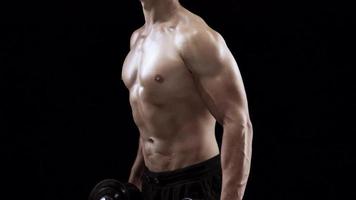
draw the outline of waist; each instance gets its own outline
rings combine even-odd
[[[143,155],[146,167],[152,171],[158,172],[163,171],[170,171],[194,164],[208,159],[219,153],[219,148],[216,140],[214,135],[206,135],[203,137],[195,136],[191,135],[182,141],[169,141],[161,140],[153,138],[151,142],[146,142],[141,140],[142,153]]]
[[[201,162],[188,166],[174,170],[170,171],[155,172],[151,171],[145,166],[144,167],[143,178],[146,182],[157,185],[166,185],[181,182],[191,181],[209,176],[217,173],[221,173],[221,169],[220,154]]]

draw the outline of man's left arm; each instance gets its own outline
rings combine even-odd
[[[252,125],[250,120],[246,95],[241,75],[236,62],[234,58],[221,35],[211,29],[210,31],[197,31],[190,35],[180,47],[181,56],[192,75],[194,82],[203,101],[216,120],[223,126],[223,136],[221,150],[222,176],[222,187],[221,200],[242,200],[249,175],[251,161],[252,149],[252,138],[253,134]]]

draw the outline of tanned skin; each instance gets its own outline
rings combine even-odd
[[[222,36],[207,25],[203,19],[181,6],[178,0],[141,0],[143,10],[145,18],[145,25],[133,32],[130,41],[130,49],[123,66],[121,78],[129,91],[129,101],[131,106],[133,119],[139,130],[139,146],[136,159],[132,167],[129,182],[134,184],[141,189],[141,177],[144,165],[150,170],[156,172],[169,171],[181,168],[201,162],[213,157],[220,153],[222,166],[222,189],[221,200],[242,200],[250,170],[252,150],[252,142],[253,130],[249,115],[247,100],[243,83],[236,61],[227,46]],[[223,128],[223,138],[220,152],[215,136],[215,127],[217,121]]]

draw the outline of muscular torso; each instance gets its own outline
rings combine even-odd
[[[137,31],[137,35],[125,60],[122,71],[122,79],[129,91],[129,99],[132,111],[134,121],[140,132],[140,141],[145,164],[151,171],[164,171],[177,169],[200,162],[218,154],[219,150],[216,142],[214,130],[216,121],[207,108],[197,90],[190,72],[184,63],[177,49],[177,43],[185,36],[180,33],[180,26],[188,26],[185,21],[190,16],[182,14],[185,17],[177,16],[174,21],[155,26],[149,31],[142,29]]]

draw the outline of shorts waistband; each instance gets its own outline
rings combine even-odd
[[[196,179],[221,172],[221,169],[220,154],[217,155],[204,161],[182,168],[171,171],[155,172],[150,171],[145,165],[144,167],[143,178],[148,182],[154,184],[160,185],[164,185],[178,182],[186,180],[189,180]]]

